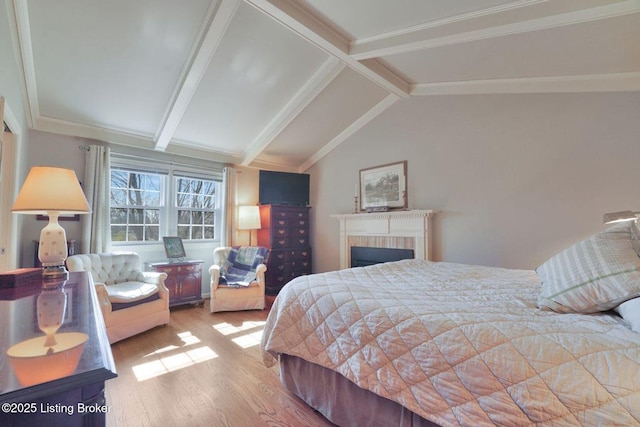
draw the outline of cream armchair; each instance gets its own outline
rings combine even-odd
[[[100,254],[84,254],[70,256],[67,260],[67,268],[71,271],[88,271],[92,275],[110,343],[116,342],[145,331],[159,325],[168,324],[170,319],[169,304],[169,292],[164,282],[167,277],[167,273],[145,272],[141,271],[141,261],[139,255],[135,253],[104,253]]]
[[[210,291],[211,295],[210,306],[210,312],[262,309],[265,307],[265,272],[267,268],[265,264],[270,250],[264,247],[255,246],[235,246],[233,247],[221,247],[214,249],[214,264],[209,269],[211,277]]]

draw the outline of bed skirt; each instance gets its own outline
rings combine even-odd
[[[282,382],[286,388],[300,398],[334,424],[344,427],[351,426],[365,426],[437,427],[437,425],[415,414],[397,403],[361,388],[338,373],[297,357],[281,354],[279,358],[280,376]]]

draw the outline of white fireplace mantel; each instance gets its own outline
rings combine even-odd
[[[350,255],[350,246],[357,246],[390,248],[413,249],[415,259],[432,260],[432,218],[439,211],[433,210],[408,210],[404,211],[393,211],[373,213],[343,214],[331,215],[340,221],[340,269],[348,268],[351,264]]]

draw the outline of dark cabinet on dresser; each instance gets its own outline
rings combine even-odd
[[[266,288],[266,295],[277,295],[281,288],[293,278],[311,273],[311,248],[309,238],[310,231],[309,222],[309,207],[299,206],[267,205],[260,205],[260,214],[262,228],[258,230],[258,245],[270,248],[270,253],[265,274]]]
[[[173,261],[151,262],[146,264],[147,270],[167,273],[167,277],[165,284],[169,290],[169,305],[173,306],[185,304],[200,304],[203,300],[201,295],[202,285],[202,260],[184,260],[182,261]]]

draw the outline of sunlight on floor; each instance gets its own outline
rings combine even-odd
[[[132,368],[134,374],[139,381],[143,381],[152,378],[206,361],[219,357],[212,349],[207,346],[203,346],[163,357],[155,360],[137,365]],[[158,355],[183,348],[186,346],[197,344],[201,342],[197,337],[188,332],[177,334],[184,344],[167,346],[157,350],[144,357],[150,357]]]
[[[190,345],[196,344],[201,342],[201,340],[195,336],[190,332],[184,332],[176,335],[185,343],[179,346],[177,345],[172,345],[164,347],[153,352],[144,357],[148,357],[178,349],[185,346]]]
[[[263,330],[249,334],[244,335],[240,337],[232,339],[235,344],[243,348],[248,348],[254,346],[260,345],[263,333]]]
[[[241,326],[235,326],[225,322],[213,325],[213,328],[217,331],[226,336],[253,329],[260,328],[259,330],[231,339],[235,344],[242,348],[248,348],[254,346],[259,345],[262,337],[265,321],[244,321]]]
[[[258,327],[263,327],[266,323],[266,321],[244,321],[241,326],[236,326],[229,324],[231,323],[224,322],[213,325],[213,328],[225,336],[233,334]]]

